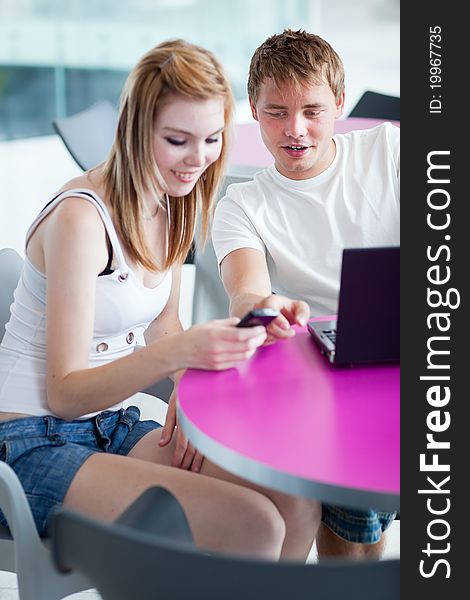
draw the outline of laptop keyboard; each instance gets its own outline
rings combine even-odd
[[[327,330],[322,330],[322,332],[335,346],[336,342],[336,329],[325,329]]]

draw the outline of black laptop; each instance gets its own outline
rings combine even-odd
[[[308,330],[322,351],[333,364],[346,364],[380,362],[399,362],[400,352],[400,247],[348,248],[343,250],[338,314],[336,321],[308,322]]]

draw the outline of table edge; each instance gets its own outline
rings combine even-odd
[[[191,442],[203,455],[222,468],[248,481],[282,492],[316,499],[329,504],[336,504],[358,509],[372,508],[377,511],[395,512],[400,510],[400,495],[392,492],[381,492],[341,486],[309,480],[286,472],[282,472],[241,454],[218,443],[196,427],[184,413],[178,401],[177,410],[179,424]]]

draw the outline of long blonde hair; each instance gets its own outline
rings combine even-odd
[[[201,214],[200,240],[206,242],[218,189],[224,174],[227,161],[234,105],[231,88],[222,66],[211,52],[200,47],[178,39],[160,44],[145,54],[129,75],[122,94],[116,136],[104,172],[106,192],[113,211],[115,225],[132,259],[148,270],[166,270],[176,263],[183,263],[193,242],[198,212]],[[218,159],[208,167],[191,192],[183,198],[169,197],[170,212],[171,216],[167,252],[162,264],[157,265],[147,245],[142,223],[145,212],[145,193],[151,192],[165,211],[167,206],[160,201],[166,187],[155,161],[152,150],[152,140],[155,117],[164,98],[173,92],[189,99],[204,100],[219,96],[224,98],[224,115],[225,119],[221,153]]]

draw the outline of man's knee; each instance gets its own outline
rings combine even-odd
[[[298,496],[283,495],[282,499],[276,503],[286,522],[292,526],[296,525],[304,531],[306,535],[314,537],[316,534],[320,525],[322,512],[321,502]]]

